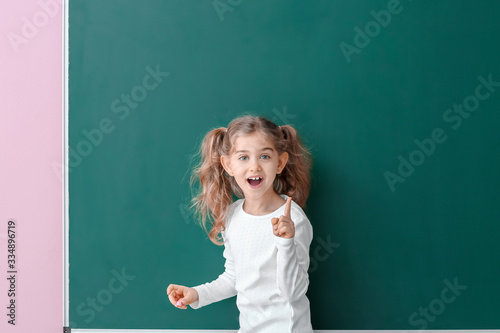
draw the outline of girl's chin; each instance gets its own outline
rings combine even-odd
[[[271,187],[264,187],[262,184],[261,187],[260,187],[256,189],[250,188],[250,186],[246,186],[243,190],[244,196],[247,198],[256,196],[256,198],[261,198],[265,196],[269,191],[273,191],[273,188]]]

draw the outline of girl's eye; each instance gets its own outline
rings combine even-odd
[[[262,155],[263,158],[265,156],[266,158],[264,159],[268,159],[271,157],[269,155],[264,155],[266,154]],[[247,158],[247,156],[243,156],[245,155],[241,156],[240,155],[239,160],[242,160],[242,158]]]

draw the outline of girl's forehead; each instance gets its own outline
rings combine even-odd
[[[248,150],[250,151],[255,150],[259,151],[267,147],[275,150],[273,143],[267,139],[261,134],[254,133],[250,135],[243,135],[239,136],[235,139],[233,148],[235,152],[242,150]]]

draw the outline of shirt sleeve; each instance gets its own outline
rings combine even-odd
[[[298,300],[306,294],[309,283],[307,270],[308,271],[310,261],[309,254],[309,249],[313,236],[313,231],[311,223],[307,217],[292,208],[292,220],[295,226],[295,236],[289,239],[275,236],[275,243],[277,247],[277,280],[278,292],[283,298],[289,302],[293,302]]]
[[[221,233],[224,240],[224,248],[223,255],[226,260],[225,263],[225,272],[221,274],[214,281],[193,287],[198,293],[199,298],[198,301],[188,304],[194,309],[198,309],[204,306],[236,295],[238,293],[235,289],[235,276],[232,256],[231,255],[230,246],[226,240],[224,229]]]

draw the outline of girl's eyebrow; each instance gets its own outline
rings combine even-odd
[[[274,150],[270,147],[265,147],[260,150],[262,151],[269,150],[273,151]],[[245,152],[250,152],[247,150],[239,150],[234,153]]]

